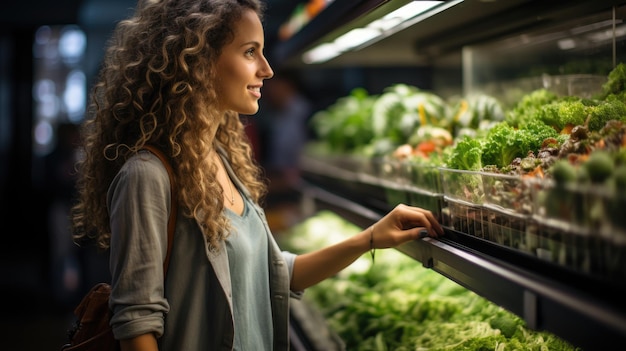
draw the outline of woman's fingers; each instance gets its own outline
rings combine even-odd
[[[404,205],[400,204],[380,220],[374,227],[374,239],[375,247],[379,248],[394,247],[407,241],[419,239],[428,236],[436,238],[444,234],[443,229],[436,219],[432,212],[418,207]]]
[[[396,208],[400,213],[401,229],[409,229],[419,227],[423,227],[431,237],[437,237],[443,235],[444,233],[443,229],[431,211],[417,207],[400,204]],[[421,230],[418,230],[418,235]]]

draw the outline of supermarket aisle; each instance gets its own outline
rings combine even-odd
[[[70,309],[59,306],[54,299],[41,272],[40,258],[30,257],[27,253],[15,252],[10,255],[2,255],[0,265],[2,281],[1,289],[5,303],[0,318],[0,334],[3,350],[36,351],[58,350],[65,340],[66,332],[73,320]]]
[[[32,242],[5,243],[0,252],[0,292],[4,302],[3,311],[0,315],[0,335],[2,342],[0,349],[10,351],[52,351],[59,350],[66,340],[67,332],[74,321],[73,310],[87,290],[97,282],[108,280],[106,255],[99,254],[87,248],[81,250],[80,276],[74,276],[71,269],[65,277],[65,283],[72,282],[74,290],[69,289],[59,294],[58,284],[51,283],[62,278],[53,279],[54,266],[49,251],[37,249],[37,244],[42,244],[32,239]]]

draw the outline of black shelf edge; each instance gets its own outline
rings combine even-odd
[[[429,238],[401,245],[398,250],[419,261],[426,266],[523,318],[531,328],[551,332],[586,350],[604,350],[611,349],[611,345],[623,345],[626,341],[626,311],[607,304],[602,295],[592,295],[585,291],[574,288],[557,280],[544,277],[538,273],[525,270],[507,263],[456,247],[451,243]],[[611,295],[611,291],[606,291],[605,295]]]

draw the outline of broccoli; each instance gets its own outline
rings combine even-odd
[[[597,106],[590,108],[589,119],[588,117],[587,126],[590,131],[600,131],[609,121],[613,120],[626,122],[626,104],[615,96],[609,95],[606,100],[600,102]]]
[[[551,102],[541,108],[537,115],[538,119],[544,123],[553,127],[558,131],[562,131],[566,128],[571,128],[580,125],[584,125],[589,113],[589,109],[580,98],[570,97],[566,97]]]
[[[528,147],[528,151],[532,151],[536,153],[541,149],[545,140],[551,138],[556,138],[560,135],[553,127],[546,124],[539,120],[529,120],[524,124],[520,126],[520,129],[528,133],[530,137]]]
[[[501,122],[490,129],[485,138],[483,144],[481,161],[484,166],[489,165],[493,165],[500,168],[507,166],[517,157],[525,157],[530,150],[530,146],[534,141],[534,136],[528,130],[522,129],[515,129],[506,122]]]
[[[552,102],[558,99],[558,96],[554,93],[546,89],[539,89],[523,96],[521,100],[507,113],[505,120],[513,127],[517,127],[525,121],[529,119],[535,119],[537,114],[543,106]]]
[[[482,151],[482,145],[479,138],[464,137],[457,141],[457,142],[453,147],[449,148],[449,153],[447,153],[445,162],[448,168],[463,170],[480,170],[482,167],[481,161]]]

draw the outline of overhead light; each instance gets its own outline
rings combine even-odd
[[[595,43],[600,43],[609,41],[615,38],[621,38],[626,36],[626,25],[619,25],[613,30],[602,30],[592,33],[587,34],[585,37],[591,41]]]
[[[373,28],[356,28],[337,38],[334,43],[340,51],[346,51],[359,46],[379,36],[381,31]]]
[[[402,20],[400,21],[405,21],[418,15],[422,13],[443,2],[444,1],[413,1],[384,16],[383,19],[387,20],[396,18]]]
[[[576,43],[574,39],[570,38],[565,38],[567,39],[562,39],[557,41],[557,45],[560,50],[570,50],[576,48]]]
[[[338,37],[331,43],[323,43],[304,53],[302,57],[303,62],[309,64],[322,63],[340,55],[346,51],[357,50],[373,43],[395,33],[400,30],[416,23],[435,14],[440,11],[432,11],[432,13],[426,13],[430,10],[444,3],[444,1],[432,1],[414,0],[376,20],[363,27],[356,28]],[[463,1],[463,0],[447,1],[445,8],[448,8]]]
[[[309,64],[325,62],[337,56],[341,53],[333,43],[327,43],[319,45],[303,54],[302,59],[304,63]]]

